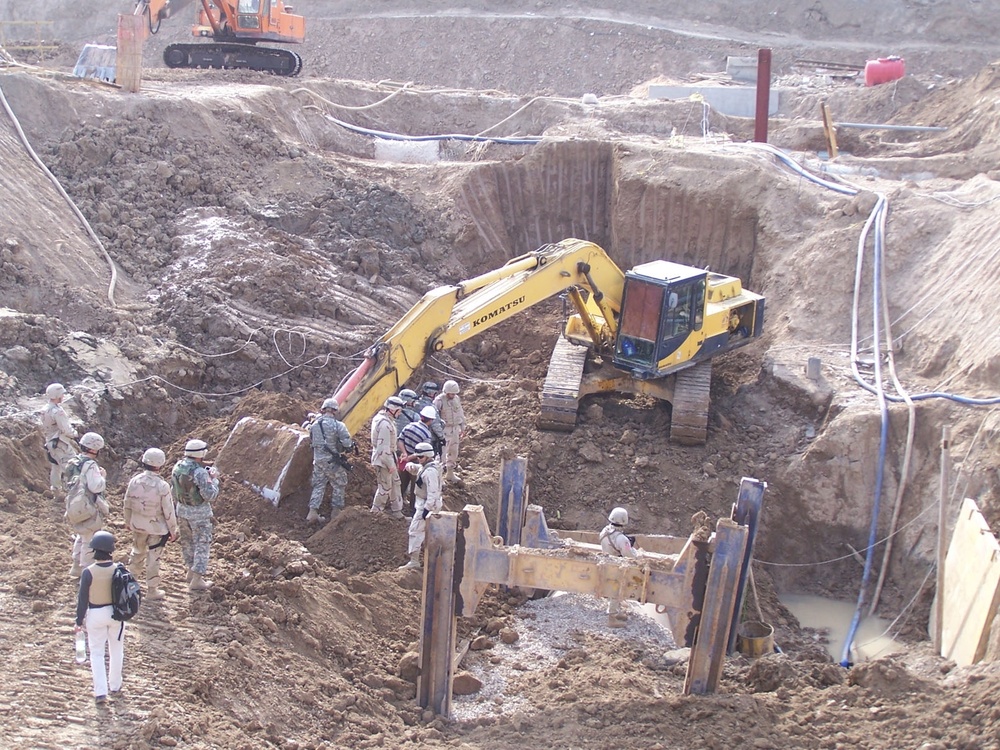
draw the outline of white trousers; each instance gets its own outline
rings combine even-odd
[[[88,609],[85,619],[93,680],[93,689],[95,697],[108,695],[109,690],[115,692],[121,689],[123,680],[124,636],[123,622],[115,621],[112,617],[113,608],[110,604],[104,607]],[[110,655],[110,671],[105,664],[105,657],[106,645]]]

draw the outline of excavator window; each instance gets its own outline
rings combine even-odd
[[[621,321],[617,344],[617,355],[634,363],[649,365],[654,364],[655,344],[657,340],[664,303],[669,301],[664,299],[665,287],[637,280],[633,278],[627,280],[623,298]]]

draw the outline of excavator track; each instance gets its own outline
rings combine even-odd
[[[581,384],[588,352],[588,347],[573,344],[564,336],[560,336],[553,350],[541,395],[541,410],[536,425],[540,429],[571,432],[576,424]]]
[[[670,441],[686,445],[697,445],[706,443],[709,411],[711,376],[711,361],[705,361],[694,366],[678,372],[675,377],[671,422]]]
[[[165,64],[171,68],[193,68],[246,69],[271,73],[282,76],[296,76],[302,70],[302,58],[290,50],[261,47],[245,44],[216,42],[193,44],[172,44],[166,47],[163,56]]]

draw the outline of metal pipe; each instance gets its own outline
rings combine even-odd
[[[880,129],[900,131],[939,132],[945,132],[948,128],[937,126],[895,125],[866,123],[836,122],[834,127],[841,128],[874,129]]]
[[[761,48],[758,52],[754,141],[761,143],[766,143],[768,139],[768,122],[771,74],[771,49]]]
[[[942,429],[940,460],[939,510],[938,519],[937,552],[936,595],[934,613],[934,648],[936,653],[941,654],[943,647],[943,620],[945,589],[945,574],[947,505],[950,493],[950,427],[946,424]]]

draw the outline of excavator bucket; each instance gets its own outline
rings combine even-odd
[[[77,77],[97,79],[109,83],[115,82],[116,78],[117,48],[112,46],[92,44],[86,44],[83,49],[73,70],[73,75]]]

